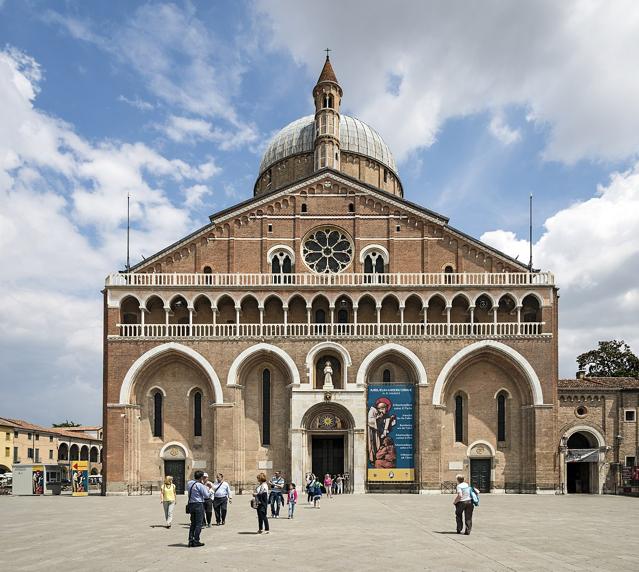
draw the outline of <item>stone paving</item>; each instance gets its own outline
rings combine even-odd
[[[163,515],[159,496],[123,497],[0,497],[0,570],[85,570],[97,571],[228,570],[248,571],[383,570],[639,570],[639,499],[605,496],[482,495],[481,505],[475,512],[473,533],[469,536],[455,534],[451,497],[408,495],[347,495],[333,499],[323,499],[321,510],[311,508],[304,500],[297,507],[295,520],[271,520],[271,535],[256,535],[256,517],[247,496],[236,497],[230,509],[226,526],[203,529],[202,540],[206,547],[187,549],[188,517],[184,511],[184,497],[179,498],[172,529],[161,528]]]

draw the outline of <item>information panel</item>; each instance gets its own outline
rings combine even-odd
[[[368,447],[368,481],[413,481],[415,477],[414,462],[414,405],[413,396],[414,388],[412,384],[403,385],[387,384],[383,385],[369,385],[367,403],[368,410],[367,419]]]
[[[71,466],[72,470],[71,472],[72,476],[72,496],[87,496],[89,488],[88,479],[88,461],[73,461]]]

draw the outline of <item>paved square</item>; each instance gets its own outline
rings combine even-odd
[[[184,497],[180,497],[172,530],[161,528],[163,514],[159,497],[0,497],[0,570],[56,570],[67,569],[100,570],[258,570],[262,571],[369,570],[639,570],[639,499],[603,496],[484,495],[475,514],[473,534],[467,537],[454,534],[453,497],[406,495],[347,495],[330,500],[323,498],[321,510],[309,508],[305,500],[298,505],[295,520],[271,519],[271,535],[256,535],[256,517],[247,496],[236,497],[229,511],[227,526],[202,530],[203,548],[187,549],[188,518],[184,511]]]

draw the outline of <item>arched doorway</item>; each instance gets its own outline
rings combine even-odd
[[[313,473],[322,481],[325,474],[338,475],[343,475],[345,479],[344,492],[351,492],[354,469],[353,461],[354,457],[354,421],[349,411],[343,406],[333,403],[320,403],[310,408],[304,416],[302,423],[302,430],[304,434],[303,443],[304,452],[302,462],[304,474]]]
[[[173,483],[176,485],[176,494],[184,494],[185,490],[185,481],[187,452],[185,447],[180,443],[174,442],[166,444],[162,449],[160,455],[164,462],[164,475],[173,477]]]
[[[600,457],[599,440],[591,431],[580,429],[565,437],[566,449],[566,493],[571,494],[597,494],[599,490],[598,474]]]

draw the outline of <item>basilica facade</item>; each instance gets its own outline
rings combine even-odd
[[[221,472],[239,491],[253,484],[257,472],[279,470],[299,485],[307,472],[346,474],[349,491],[402,490],[439,493],[461,471],[484,491],[524,490],[556,492],[562,473],[558,429],[557,289],[551,272],[534,270],[450,226],[446,217],[403,199],[403,189],[391,151],[376,131],[360,120],[341,113],[342,90],[328,58],[312,93],[316,113],[295,121],[278,133],[265,151],[251,199],[213,215],[205,226],[125,272],[108,275],[104,292],[104,377],[105,479],[107,493],[121,493],[160,483],[165,474],[173,474],[180,489],[195,468]]]

